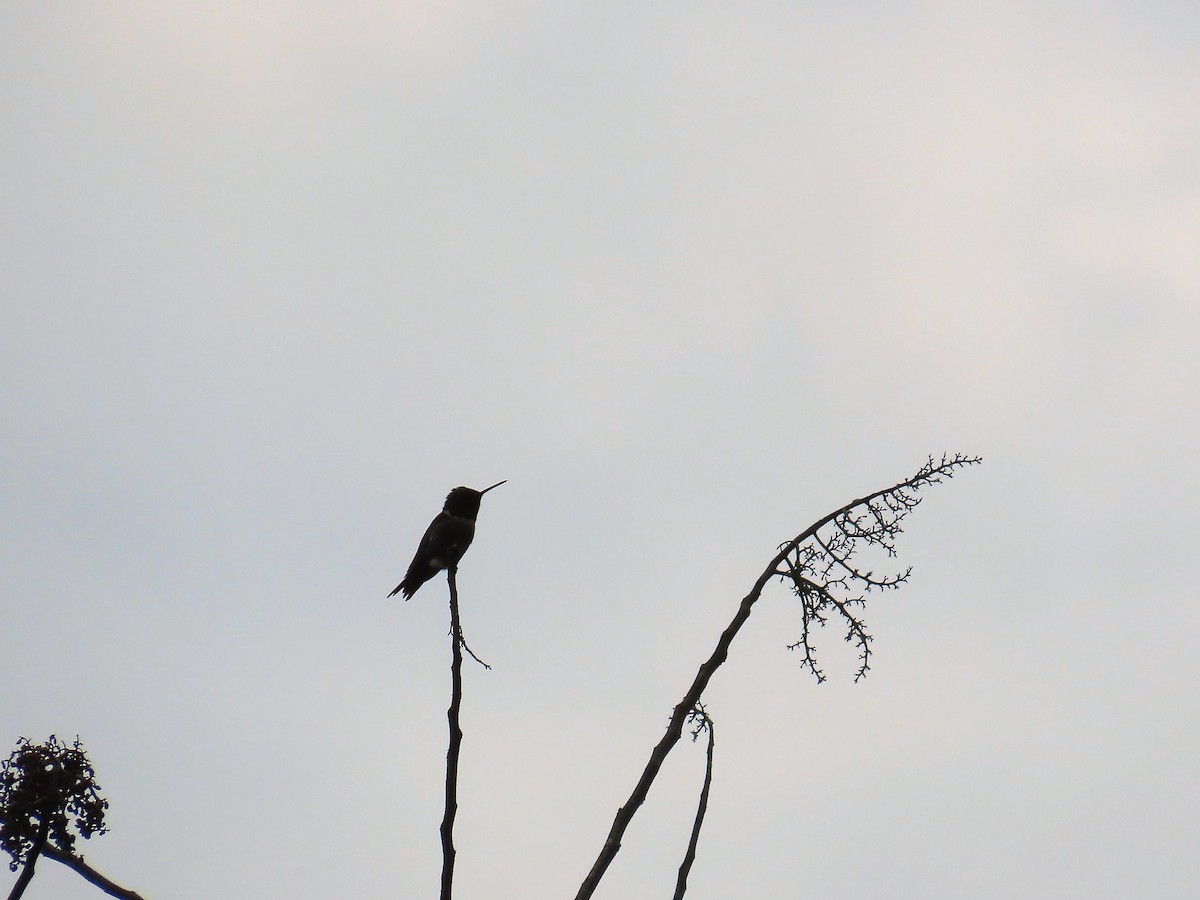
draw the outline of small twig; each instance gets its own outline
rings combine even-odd
[[[911,573],[911,568],[896,576],[885,576],[881,578],[875,578],[872,571],[863,571],[849,564],[848,560],[850,554],[840,555],[825,542],[819,534],[813,534],[812,540],[832,562],[845,571],[849,576],[865,585],[865,590],[869,591],[873,588],[897,588],[906,581]],[[863,539],[873,543],[881,543],[866,534],[852,534],[843,532],[850,539]],[[894,556],[894,548],[888,551]]]
[[[492,667],[477,656],[467,643],[460,627],[459,637],[459,641],[463,650],[465,650],[467,654],[486,670],[490,671]]]

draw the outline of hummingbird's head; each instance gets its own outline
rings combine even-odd
[[[454,516],[462,518],[475,519],[480,508],[482,495],[506,482],[502,481],[481,491],[463,486],[456,487],[447,495],[444,505],[444,511]]]

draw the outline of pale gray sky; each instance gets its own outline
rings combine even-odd
[[[853,686],[853,659],[832,631],[821,644],[830,681],[818,687],[784,647],[799,636],[799,610],[782,585],[768,592],[706,697],[718,728],[717,773],[689,898],[1184,898],[1198,890],[1200,618],[1195,577],[1200,309],[1200,7],[1185,3],[781,4],[297,3],[7,3],[0,12],[1,597],[7,641],[0,659],[0,750],[24,736],[82,736],[110,802],[111,834],[82,845],[97,868],[151,898],[429,898],[437,889],[449,654],[444,580],[405,603],[385,599],[449,487],[510,482],[487,497],[460,579],[469,642],[495,669],[467,669],[457,871],[461,897],[538,900],[572,896],[683,690],[777,544],[845,501],[909,475],[932,451],[982,453],[987,464],[930,493],[899,546],[914,581],[867,610],[877,650],[870,677]],[[703,746],[677,748],[598,897],[669,897],[702,777]],[[26,897],[77,900],[98,894],[62,866],[44,863]]]

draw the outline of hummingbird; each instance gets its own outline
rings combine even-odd
[[[403,580],[387,597],[401,593],[407,601],[421,586],[439,572],[457,564],[473,540],[477,515],[480,508],[482,495],[506,482],[502,481],[481,491],[463,486],[455,487],[446,497],[442,512],[437,515],[427,528]]]

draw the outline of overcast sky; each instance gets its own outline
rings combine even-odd
[[[705,697],[717,726],[716,779],[688,898],[1187,898],[1200,885],[1200,618],[1196,573],[1200,371],[1200,8],[1193,3],[312,3],[11,3],[0,8],[0,553],[0,753],[24,737],[82,737],[109,802],[111,833],[81,846],[96,868],[150,898],[426,898],[436,894],[449,684],[445,580],[430,582],[408,603],[385,599],[450,487],[509,482],[487,496],[459,580],[468,641],[494,669],[467,667],[458,836],[460,897],[526,900],[572,897],[687,684],[778,544],[844,502],[912,474],[931,452],[981,453],[987,462],[929,493],[902,535],[898,564],[916,567],[911,583],[868,607],[876,656],[863,683],[836,631],[818,643],[829,681],[819,687],[786,649],[801,629],[794,596],[770,587]],[[596,897],[612,900],[670,897],[703,773],[703,744],[678,746]],[[82,900],[98,893],[63,866],[42,863],[26,900]]]

